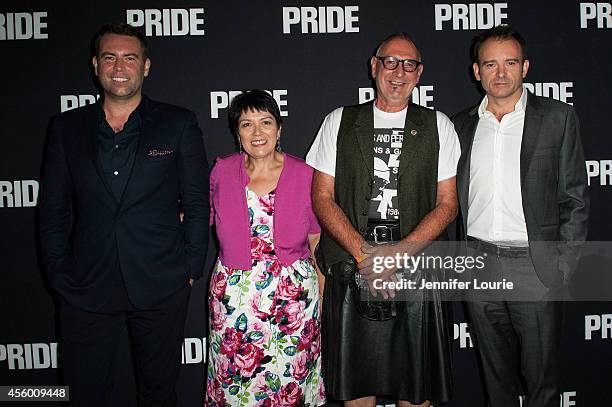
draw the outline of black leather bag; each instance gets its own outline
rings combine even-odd
[[[383,300],[381,296],[373,297],[366,282],[362,277],[358,270],[356,260],[350,256],[350,258],[331,265],[326,262],[322,251],[318,245],[315,249],[315,259],[318,267],[325,276],[331,278],[342,278],[348,285],[352,292],[353,302],[359,314],[367,319],[375,321],[385,321],[394,318],[400,314],[405,307],[405,298],[399,298]]]
[[[375,298],[371,293],[369,287],[366,281],[359,273],[355,259],[351,258],[340,263],[346,279],[353,295],[353,302],[359,314],[365,318],[374,321],[385,321],[396,317],[401,314],[405,307],[405,303],[404,299],[397,296],[393,299],[383,299],[379,293]]]

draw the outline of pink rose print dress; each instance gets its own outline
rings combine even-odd
[[[325,395],[321,373],[318,280],[310,259],[297,260],[289,267],[283,267],[275,253],[273,235],[274,191],[261,198],[247,187],[246,191],[251,230],[251,244],[252,266],[251,271],[226,268],[218,261],[212,277],[209,299],[210,325],[210,350],[208,359],[207,384],[204,406],[317,406],[325,403]]]

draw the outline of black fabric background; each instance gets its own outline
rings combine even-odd
[[[481,95],[471,76],[469,45],[477,30],[452,30],[452,21],[442,23],[442,30],[435,30],[435,1],[278,1],[114,0],[100,2],[4,0],[0,6],[0,14],[44,11],[48,39],[0,40],[0,72],[2,80],[0,96],[0,193],[16,181],[39,180],[46,129],[50,117],[60,112],[61,95],[96,95],[89,65],[89,41],[100,26],[107,21],[126,21],[126,9],[202,9],[204,36],[150,36],[151,76],[145,81],[144,90],[151,98],[187,107],[195,112],[204,134],[210,161],[233,151],[234,144],[227,126],[227,109],[219,110],[219,118],[211,118],[211,92],[257,88],[287,90],[282,141],[284,151],[304,157],[325,114],[337,106],[359,103],[359,88],[372,87],[367,62],[378,41],[393,31],[408,31],[422,52],[425,67],[420,86],[433,100],[428,104],[450,115],[479,101]],[[580,28],[580,2],[567,0],[507,0],[505,23],[515,26],[526,37],[531,65],[526,82],[532,83],[571,83],[572,101],[580,117],[586,160],[610,167],[612,158],[611,121],[609,95],[612,66],[611,29],[597,28],[596,20],[589,20],[586,28]],[[0,205],[0,385],[57,385],[61,369],[61,354],[58,368],[11,369],[1,350],[35,343],[50,344],[60,342],[56,325],[56,308],[40,267],[35,227],[37,212],[35,207],[9,207],[4,196]],[[608,406],[612,400],[609,384],[612,379],[612,340],[606,331],[595,332],[590,340],[585,339],[585,315],[612,314],[611,303],[572,303],[567,306],[564,346],[563,392],[579,406]],[[328,33],[301,33],[300,25],[291,25],[291,34],[283,34],[283,7],[303,7],[358,6],[358,32]],[[456,395],[450,406],[481,405],[482,391],[473,350],[461,347],[457,338],[454,357]],[[612,174],[600,186],[600,176],[591,178],[592,211],[589,240],[609,240],[611,236]],[[181,406],[200,406],[204,385],[204,362],[184,364],[178,389]],[[185,334],[187,343],[201,343],[206,334],[205,283],[196,282]],[[119,386],[114,390],[114,398],[135,401],[135,388],[127,343],[123,343],[117,370]],[[456,304],[456,329],[465,321],[460,304]],[[214,246],[210,249],[209,269],[214,259]],[[114,405],[135,405],[117,401]]]

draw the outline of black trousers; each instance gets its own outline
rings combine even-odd
[[[127,327],[136,369],[136,377],[139,390],[138,406],[176,406],[175,385],[180,371],[181,361],[181,345],[184,339],[184,326],[191,289],[188,285],[182,288],[155,306],[144,310],[134,308],[126,300],[124,309],[105,312],[87,312],[65,304],[60,305],[60,318],[63,340],[63,367],[65,384],[70,388],[70,406],[86,407],[109,406],[111,391],[113,387],[114,364],[121,337]],[[121,302],[115,298],[115,305]]]
[[[505,292],[499,290],[481,293],[474,291],[469,292],[467,306],[475,345],[479,355],[487,394],[487,407],[519,407],[519,395],[525,395],[523,407],[558,407],[560,390],[559,385],[560,360],[559,356],[563,307],[561,302],[548,301],[549,290],[538,279],[529,257],[515,258],[507,258],[489,254],[486,263],[486,268],[474,277],[486,280],[500,281],[505,278],[515,284],[514,290]]]

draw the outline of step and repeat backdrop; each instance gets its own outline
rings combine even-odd
[[[338,106],[363,102],[373,97],[368,61],[378,41],[394,31],[408,31],[423,54],[424,73],[412,96],[414,102],[452,114],[478,102],[482,96],[471,74],[469,47],[474,34],[498,24],[511,24],[527,38],[530,67],[526,86],[534,93],[572,104],[580,116],[592,205],[589,240],[612,241],[612,110],[610,78],[612,71],[612,3],[563,0],[484,2],[416,1],[295,1],[109,0],[102,2],[4,0],[0,5],[0,226],[0,385],[53,385],[61,382],[61,336],[56,323],[57,309],[41,268],[36,230],[38,193],[43,148],[50,116],[97,101],[98,93],[91,71],[89,45],[99,26],[110,21],[123,21],[141,28],[150,42],[151,71],[143,90],[151,98],[187,107],[195,112],[203,131],[210,161],[232,152],[235,147],[227,123],[227,105],[243,89],[261,88],[270,91],[279,104],[285,124],[282,131],[283,149],[292,154],[304,157],[325,114]],[[568,303],[565,319],[561,407],[612,406],[612,303]],[[181,407],[201,405],[206,357],[206,281],[196,282],[186,328],[179,393]],[[460,304],[455,305],[454,335],[455,397],[450,406],[481,405],[483,397],[470,331]],[[116,373],[120,383],[113,391],[114,405],[135,405],[135,387],[130,352],[126,341],[119,356]],[[216,248],[210,247],[207,268],[212,267]],[[393,401],[380,400],[381,405],[393,405]]]

